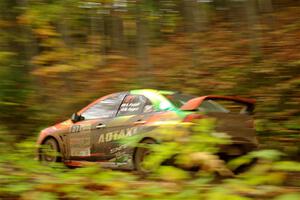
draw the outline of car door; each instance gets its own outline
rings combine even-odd
[[[144,119],[143,111],[145,107],[149,102],[147,98],[141,95],[134,95],[128,94],[124,99],[120,106],[119,110],[116,117],[110,120],[105,122],[105,128],[108,131],[97,131],[93,132],[94,143],[95,141],[93,152],[97,155],[97,160],[103,160],[105,157],[105,160],[114,161],[118,162],[118,159],[125,156],[127,156],[119,154],[126,149],[126,144],[120,143],[121,139],[135,135],[139,132],[139,126],[144,124],[146,122]],[[149,106],[147,108],[149,111]]]
[[[105,160],[104,155],[99,155],[94,150],[95,141],[99,138],[96,138],[94,133],[103,134],[112,130],[105,126],[115,117],[119,108],[121,103],[125,97],[126,93],[122,93],[115,93],[107,96],[93,103],[80,113],[82,117],[81,121],[77,122],[70,126],[68,137],[68,145],[70,157],[71,160],[81,160],[94,161],[96,157],[100,157]]]
[[[92,149],[91,143],[92,145],[91,138],[91,133],[92,127],[96,125],[98,121],[96,120],[84,120],[72,124],[69,129],[69,133],[67,135],[69,158],[72,160],[87,160],[87,161],[91,160],[91,147]]]

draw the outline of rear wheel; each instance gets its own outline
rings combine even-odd
[[[146,156],[148,156],[151,152],[152,151],[148,148],[142,147],[138,147],[136,150],[134,157],[134,161],[135,169],[139,172],[144,173],[148,173],[152,171],[154,170],[152,169],[150,169],[144,166],[143,163],[144,160]],[[155,144],[156,142],[152,139],[145,139],[145,140],[140,143],[142,144]]]
[[[49,138],[43,143],[41,148],[40,151],[40,160],[43,162],[49,162],[47,163],[55,162],[59,162],[60,160],[59,153],[59,149],[58,144],[56,140],[52,138]]]

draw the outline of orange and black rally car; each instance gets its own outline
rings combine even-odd
[[[253,120],[252,116],[254,108],[255,100],[237,97],[223,96],[193,96],[171,91],[165,91],[145,89],[111,94],[100,98],[81,110],[73,114],[71,118],[63,122],[42,130],[38,138],[39,152],[38,156],[41,161],[52,162],[63,162],[69,166],[80,166],[86,162],[98,162],[104,167],[124,169],[141,170],[141,163],[146,153],[145,148],[134,147],[119,142],[123,138],[139,135],[140,143],[154,143],[161,142],[154,136],[164,127],[173,128],[175,123],[186,122],[190,122],[195,119],[203,117],[203,113],[207,116],[216,118],[218,123],[216,127],[217,131],[225,132],[230,136],[235,149],[234,154],[242,155],[256,148],[257,146],[256,134],[253,125]],[[60,153],[58,154],[49,154],[49,150]]]

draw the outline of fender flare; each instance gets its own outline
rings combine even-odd
[[[45,141],[51,138],[55,140],[57,142],[59,150],[59,152],[61,156],[61,161],[63,162],[65,160],[66,156],[66,151],[65,146],[62,140],[61,136],[60,136],[56,134],[51,134],[47,135],[41,140],[42,141],[37,144],[40,145],[44,144]],[[38,157],[40,160],[40,147],[38,147]]]

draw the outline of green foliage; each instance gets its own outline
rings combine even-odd
[[[15,148],[6,148],[7,152],[1,152],[0,163],[0,197],[5,198],[24,199],[28,200],[43,199],[136,199],[146,198],[150,200],[159,198],[164,199],[202,199],[206,200],[223,199],[249,200],[258,198],[261,199],[272,199],[277,200],[298,198],[299,194],[296,193],[286,194],[286,190],[283,184],[286,179],[287,172],[295,171],[299,171],[299,163],[291,161],[282,161],[278,158],[282,155],[278,151],[272,150],[265,150],[250,153],[244,157],[258,158],[258,162],[247,171],[241,174],[234,176],[221,178],[216,176],[215,172],[219,172],[220,163],[218,158],[212,154],[215,150],[211,152],[204,152],[212,148],[204,148],[200,145],[201,148],[188,148],[187,147],[196,143],[200,144],[200,137],[193,137],[193,135],[204,135],[203,143],[211,147],[213,144],[212,139],[208,140],[209,131],[214,131],[212,127],[213,123],[209,120],[195,126],[192,133],[189,133],[191,139],[185,141],[179,140],[175,142],[169,142],[148,146],[143,146],[151,149],[154,152],[148,156],[151,162],[158,163],[156,169],[142,179],[139,175],[133,173],[120,171],[112,171],[107,169],[103,169],[96,164],[91,164],[84,167],[73,169],[68,169],[62,164],[56,163],[49,165],[45,165],[34,159],[36,145],[30,140],[17,144]],[[180,155],[185,155],[185,164],[197,164],[200,170],[196,172],[185,170],[180,165],[171,166],[161,165],[162,160],[174,155],[176,154],[175,160],[181,160]],[[221,142],[216,138],[214,145],[218,146]],[[242,161],[237,164],[244,164]],[[227,139],[223,142],[228,143]]]
[[[277,200],[296,200],[300,198],[300,194],[298,193],[293,193],[289,194],[285,194],[280,196],[274,199]]]
[[[299,2],[287,0],[271,1],[248,1],[243,3],[236,1],[188,1],[166,0],[155,1],[69,0],[30,0],[26,1],[0,0],[0,7],[0,199],[8,197],[25,200],[40,199],[211,199],[252,199],[256,196],[270,200],[275,194],[276,200],[291,199],[299,199],[299,194],[295,193],[280,195],[286,191],[282,185],[290,173],[299,172],[299,163],[285,160],[287,156],[299,157],[299,79],[300,54],[297,50],[300,32],[299,19]],[[83,168],[71,170],[59,164],[54,164],[50,167],[42,165],[33,159],[36,153],[34,142],[36,133],[42,128],[66,119],[93,99],[112,92],[146,87],[173,89],[198,95],[217,94],[251,96],[257,99],[256,114],[256,128],[259,133],[262,147],[280,149],[283,153],[273,150],[256,151],[227,163],[230,169],[237,169],[257,158],[257,162],[248,172],[222,181],[217,185],[213,185],[215,169],[223,165],[215,155],[219,144],[225,144],[229,142],[226,134],[214,132],[213,126],[214,122],[209,120],[202,121],[200,126],[192,127],[193,131],[200,134],[190,135],[188,140],[182,139],[151,147],[154,154],[147,159],[145,164],[156,169],[145,181],[139,181],[140,177],[130,173],[105,170],[93,165]],[[192,174],[177,168],[165,166],[160,167],[161,163],[176,154],[176,164],[189,166],[195,164],[202,166],[206,163],[205,170]],[[175,135],[186,136],[180,129],[176,134],[165,130],[165,137],[170,140]],[[299,185],[299,180],[294,181]]]
[[[291,161],[279,161],[281,162],[276,162],[273,167],[274,170],[278,170],[289,171],[295,172],[300,171],[300,167],[299,163]]]
[[[260,1],[256,4],[225,1],[210,1],[212,2],[170,0],[133,2],[129,1],[80,1],[76,0],[56,1],[47,1],[33,0],[21,2],[4,0],[1,2],[0,27],[0,119],[19,140],[23,135],[32,136],[39,128],[70,117],[70,113],[78,110],[90,100],[111,92],[129,89],[147,87],[178,90],[204,96],[208,93],[252,96],[258,100],[256,110],[258,122],[257,128],[261,135],[278,134],[293,138],[299,130],[299,77],[298,73],[300,53],[294,49],[297,44],[299,32],[299,23],[297,19],[299,12],[299,3],[287,1]],[[18,129],[14,125],[15,121],[21,124]],[[227,10],[230,15],[225,14],[222,10]],[[274,24],[269,21],[279,22]],[[280,42],[275,38],[281,38]]]

